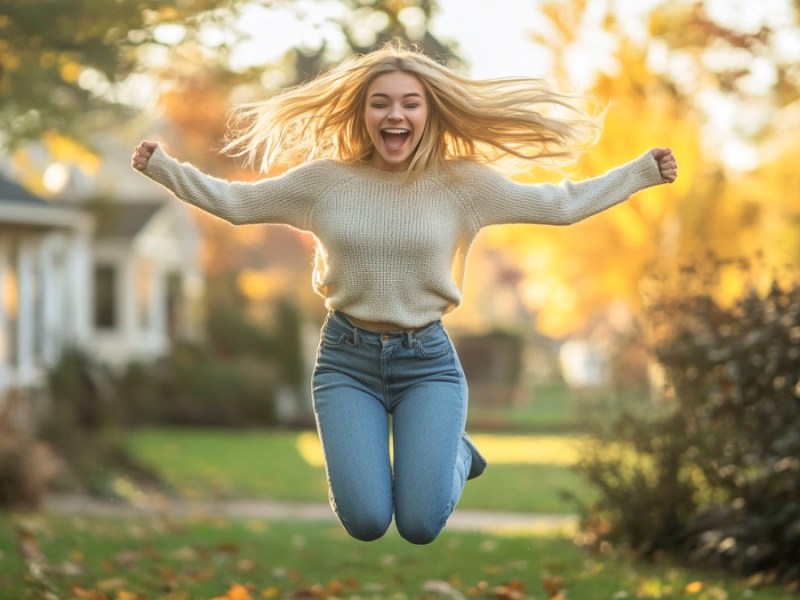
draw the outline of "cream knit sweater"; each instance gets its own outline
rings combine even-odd
[[[169,157],[159,146],[149,161],[145,174],[184,200],[234,224],[279,223],[314,233],[317,243],[313,287],[325,300],[326,307],[366,321],[395,323],[402,328],[417,328],[440,318],[459,305],[468,250],[480,228],[497,224],[522,223],[558,225],[572,224],[615,205],[641,189],[663,183],[656,161],[649,152],[637,159],[602,176],[576,183],[521,185],[481,164],[455,160],[440,170],[426,172],[410,184],[405,173],[385,172],[363,164],[346,164],[332,160],[310,161],[279,176],[250,183],[225,181],[204,174],[192,166]]]

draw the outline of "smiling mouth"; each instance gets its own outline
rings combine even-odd
[[[397,150],[401,148],[405,142],[410,136],[410,130],[399,128],[389,128],[381,130],[381,135],[387,147],[392,150]]]

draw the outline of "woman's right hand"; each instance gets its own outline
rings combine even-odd
[[[132,158],[132,167],[135,169],[143,172],[146,168],[150,158],[158,146],[157,142],[142,141],[134,150]]]

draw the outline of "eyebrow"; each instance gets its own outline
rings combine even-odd
[[[403,94],[403,98],[410,97],[417,97],[422,98],[422,95],[418,93],[414,92],[410,93]],[[378,96],[382,97],[389,98],[389,94],[378,92],[371,94],[370,97],[371,98]]]

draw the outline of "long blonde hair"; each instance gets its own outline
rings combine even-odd
[[[394,42],[368,54],[353,57],[314,79],[283,91],[264,101],[245,104],[234,111],[228,143],[222,151],[244,158],[265,173],[275,164],[289,165],[316,158],[333,158],[347,162],[368,161],[375,152],[364,123],[367,87],[378,75],[400,71],[416,76],[426,91],[429,108],[426,129],[409,167],[411,173],[439,166],[446,160],[456,158],[488,162],[511,158],[550,163],[573,160],[585,143],[593,140],[600,128],[598,115],[584,108],[586,98],[556,92],[544,80],[524,77],[478,80],[466,78],[419,52]]]

